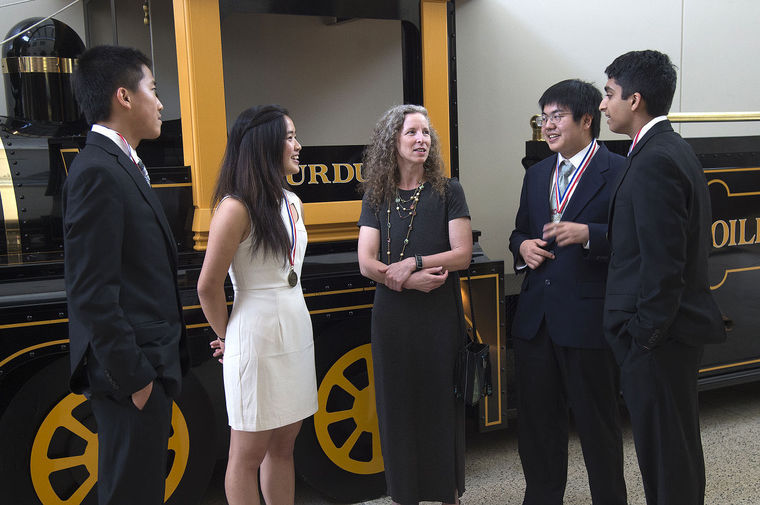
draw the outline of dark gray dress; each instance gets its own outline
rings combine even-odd
[[[420,501],[438,501],[453,504],[455,491],[464,492],[464,406],[454,397],[453,382],[456,353],[461,344],[462,332],[458,306],[461,302],[457,272],[450,272],[445,284],[429,293],[412,290],[395,292],[378,283],[372,315],[372,353],[380,436],[389,496],[402,505],[416,504]],[[428,255],[450,250],[447,220],[470,216],[461,184],[455,179],[450,179],[445,199],[427,183],[421,193],[417,212],[404,257],[412,257],[416,254]],[[378,211],[372,208],[365,199],[358,225],[380,229],[380,260],[387,265],[387,203]],[[390,212],[391,262],[398,261],[410,218],[401,220],[393,204]],[[401,198],[408,199],[414,191],[400,191]]]

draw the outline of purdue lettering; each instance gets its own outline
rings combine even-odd
[[[760,244],[760,235],[757,233],[760,228],[760,216],[753,218],[746,218],[715,221],[712,226],[712,233],[713,247],[717,248],[748,245],[755,244]],[[747,225],[748,220],[750,222],[749,229]]]
[[[328,169],[327,165],[321,164],[308,164],[311,176],[309,180],[308,184],[318,184],[317,179],[318,178],[320,179],[321,183],[326,184],[331,182],[328,178],[326,173]]]
[[[325,164],[317,164],[299,165],[300,169],[298,174],[293,175],[291,174],[287,175],[287,181],[292,186],[297,186],[302,185],[306,180],[308,184],[330,184],[334,183],[339,184],[351,183],[355,180],[358,182],[364,182],[361,172],[362,167],[362,163],[332,163],[330,168]]]

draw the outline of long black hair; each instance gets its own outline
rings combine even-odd
[[[275,258],[282,257],[284,265],[288,260],[291,244],[288,232],[281,217],[280,211],[284,196],[283,154],[286,137],[286,120],[287,110],[277,104],[252,107],[242,112],[236,120],[229,135],[224,157],[212,201],[212,209],[227,195],[231,195],[243,202],[249,211],[252,227],[251,256],[260,250]]]

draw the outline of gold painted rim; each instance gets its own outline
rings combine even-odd
[[[42,56],[25,56],[21,57],[14,57],[2,58],[2,73],[6,74],[15,73],[41,73],[64,74],[71,74],[76,66],[77,62],[76,58],[40,57]]]
[[[667,117],[669,121],[678,123],[695,122],[730,122],[753,121],[760,121],[760,111],[748,111],[746,112],[700,112],[686,113],[684,112],[670,113]]]

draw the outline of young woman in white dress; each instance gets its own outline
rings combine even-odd
[[[300,199],[285,188],[285,175],[298,173],[301,146],[296,138],[294,125],[286,110],[278,105],[252,107],[240,114],[230,133],[213,200],[214,212],[210,226],[207,250],[198,283],[198,293],[203,311],[218,338],[210,344],[223,366],[226,406],[231,429],[229,457],[225,479],[225,492],[230,505],[259,504],[258,471],[265,502],[271,504],[293,504],[295,484],[293,458],[294,443],[303,419],[317,411],[317,398],[312,329],[300,283],[301,267],[307,240]],[[228,272],[236,295],[228,317],[224,284]]]

